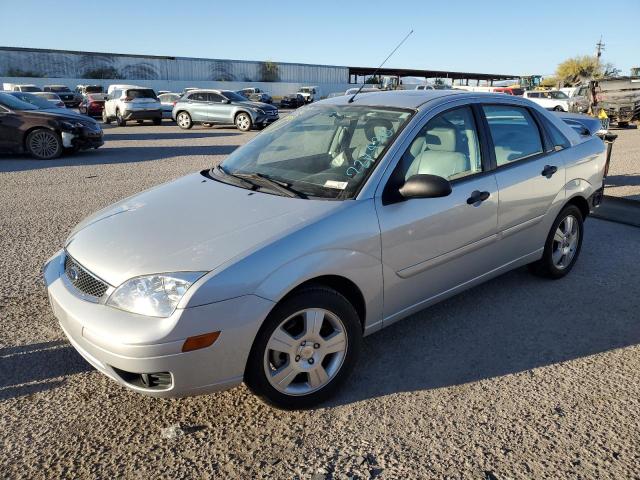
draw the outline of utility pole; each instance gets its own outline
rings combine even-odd
[[[602,40],[602,36],[601,35],[600,39],[596,45],[596,57],[598,61],[600,60],[602,53],[605,49],[605,45]]]

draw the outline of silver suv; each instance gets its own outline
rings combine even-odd
[[[271,105],[263,103],[250,101],[238,93],[227,90],[194,90],[187,93],[180,98],[173,108],[172,117],[182,129],[190,129],[196,123],[201,123],[206,125],[219,124],[234,124],[240,131],[248,131],[254,126],[261,128],[279,119],[278,109]]]
[[[125,87],[123,86],[112,90],[106,99],[102,115],[105,123],[109,124],[114,118],[119,126],[125,126],[128,120],[136,120],[139,124],[146,120],[152,120],[155,125],[160,125],[162,120],[162,112],[161,105],[153,89],[142,87]]]

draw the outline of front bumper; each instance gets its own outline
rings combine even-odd
[[[256,114],[256,116],[254,120],[254,123],[260,125],[267,125],[276,121],[280,118],[278,114],[274,115],[268,115]]]
[[[83,150],[93,148],[98,148],[104,144],[103,133],[102,129],[95,130],[85,127],[77,128],[71,131],[62,131],[62,136],[63,146],[66,148],[73,148]]]
[[[258,329],[273,305],[270,301],[251,295],[191,308],[179,309],[169,318],[154,318],[133,314],[99,303],[94,303],[80,298],[64,280],[63,260],[64,254],[60,250],[44,267],[44,279],[53,311],[69,341],[84,358],[98,370],[124,386],[138,392],[155,397],[181,397],[227,389],[241,383],[250,349]],[[181,351],[185,338],[220,330],[220,337],[209,347],[185,353]],[[146,386],[138,380],[144,374],[164,374],[170,379],[168,383],[158,386]]]
[[[123,113],[123,118],[126,120],[147,120],[162,119],[162,110],[158,109],[152,110],[125,110]]]

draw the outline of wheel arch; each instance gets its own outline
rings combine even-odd
[[[353,306],[359,318],[362,329],[364,332],[366,315],[366,304],[363,293],[360,289],[352,280],[340,275],[322,275],[307,280],[294,287],[282,297],[278,303],[284,301],[291,296],[304,289],[315,286],[322,286],[330,288],[336,291],[345,297]]]
[[[574,205],[580,210],[583,219],[586,219],[590,212],[589,202],[581,195],[575,195],[566,202],[565,206],[570,205]]]

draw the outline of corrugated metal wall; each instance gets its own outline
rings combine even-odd
[[[57,78],[118,78],[134,80],[211,81],[226,81],[249,82],[269,81],[314,84],[348,84],[348,67],[263,62],[207,59],[132,56],[108,54],[3,48],[0,51],[0,76],[26,76],[25,71],[40,77]]]

